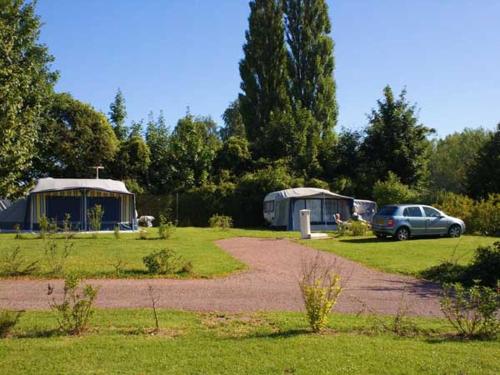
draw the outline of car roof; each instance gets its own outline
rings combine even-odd
[[[396,207],[400,208],[409,207],[420,206],[425,207],[429,207],[433,208],[433,207],[428,205],[415,203],[415,204],[408,203],[406,204],[391,204],[383,206],[385,207]]]

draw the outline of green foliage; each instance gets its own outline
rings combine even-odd
[[[349,228],[352,233],[353,236],[365,236],[367,233],[369,228],[367,223],[363,221],[357,221],[355,220],[350,223],[350,228]]]
[[[460,335],[469,338],[475,337],[496,338],[500,328],[500,321],[496,315],[500,307],[500,297],[499,292],[500,288],[495,289],[477,285],[475,285],[470,288],[465,288],[459,283],[445,285],[443,291],[443,295],[441,299],[441,309],[444,315]]]
[[[230,136],[224,141],[215,161],[216,168],[220,170],[227,170],[235,174],[239,174],[247,169],[252,159],[249,149],[249,143],[245,138],[234,136]]]
[[[386,179],[383,181],[377,181],[373,188],[373,196],[379,207],[389,204],[407,203],[415,201],[418,199],[418,193],[406,185],[402,183],[400,179],[393,172],[389,172]]]
[[[165,193],[170,190],[169,186],[170,166],[169,168],[170,156],[169,150],[170,144],[169,131],[162,112],[161,111],[159,116],[156,121],[151,115],[148,121],[147,125],[145,138],[151,154],[151,161],[149,165],[148,176],[148,190],[155,193]]]
[[[8,336],[12,329],[15,327],[24,311],[15,311],[0,309],[0,338],[4,338]]]
[[[222,140],[225,141],[231,137],[235,137],[243,139],[246,139],[246,134],[245,127],[241,113],[240,106],[240,102],[238,98],[230,103],[228,107],[224,112],[222,116],[225,126],[221,129],[220,134]]]
[[[436,141],[433,145],[433,150],[431,155],[429,164],[430,174],[430,188],[434,191],[444,190],[450,192],[464,194],[468,193],[467,176],[476,157],[479,151],[490,138],[491,136],[490,132],[482,128],[472,129],[467,128],[460,132],[456,132]]]
[[[36,160],[35,168],[39,174],[48,174],[55,177],[89,177],[89,168],[97,165],[109,165],[114,158],[118,147],[118,142],[112,128],[104,114],[97,111],[91,106],[75,99],[66,93],[54,95],[45,120],[42,124],[42,131],[44,135],[39,146],[39,154]]]
[[[249,25],[245,37],[246,41],[243,47],[244,56],[239,65],[241,80],[240,110],[254,158],[269,158],[273,160],[287,155],[287,146],[291,143],[290,130],[290,118],[291,110],[290,99],[288,95],[287,53],[284,41],[284,32],[282,0],[251,0],[250,5]]]
[[[113,124],[113,129],[117,139],[120,141],[124,141],[126,139],[128,130],[125,124],[125,120],[127,116],[125,101],[122,91],[119,88],[113,101],[110,105],[110,110],[109,115],[110,119]]]
[[[471,227],[473,231],[476,231],[484,235],[500,235],[500,194],[491,194],[486,198],[476,203],[472,212],[471,223]]]
[[[474,200],[467,196],[450,192],[439,192],[436,197],[433,205],[437,208],[449,215],[455,217],[461,218],[464,222],[466,226],[467,231],[473,232],[473,228],[472,219],[474,213],[475,205]]]
[[[160,216],[160,217],[158,229],[158,234],[160,239],[170,239],[175,231],[176,227],[175,224],[165,218],[165,216],[161,215]]]
[[[319,332],[325,328],[328,323],[328,317],[342,290],[340,282],[340,276],[334,272],[333,268],[329,266],[324,266],[318,257],[313,261],[304,265],[301,277],[299,284],[304,302],[309,324],[313,332]]]
[[[150,149],[141,135],[132,133],[130,137],[121,142],[120,146],[115,158],[112,163],[112,174],[116,177],[122,180],[128,180],[129,184],[135,182],[134,189],[142,189],[137,181],[145,181],[148,171],[149,164],[151,163],[151,156]]]
[[[145,266],[150,274],[155,274],[166,275],[179,273],[183,272],[188,273],[192,272],[192,264],[177,254],[174,250],[168,249],[164,249],[152,253],[148,255],[143,258],[143,262]]]
[[[212,228],[217,228],[221,230],[227,230],[233,226],[233,221],[231,217],[223,215],[216,214],[209,218],[209,226]]]
[[[82,287],[79,286],[80,280],[76,275],[69,275],[65,277],[64,286],[64,291],[62,301],[58,304],[54,297],[50,304],[51,309],[57,314],[56,317],[60,330],[64,333],[70,335],[79,335],[88,329],[89,322],[94,312],[93,305],[98,293],[98,289],[90,285],[86,285]],[[48,296],[53,293],[54,289],[49,283],[48,292]]]
[[[39,234],[40,238],[45,239],[47,235],[49,232],[49,223],[50,225],[48,218],[44,215],[42,215],[39,220]]]
[[[113,232],[114,238],[117,240],[119,240],[121,236],[120,227],[119,225],[115,225]]]
[[[15,233],[16,231],[15,239],[22,239],[23,237],[21,231],[21,226],[19,224],[15,224],[14,227]]]
[[[486,141],[479,151],[470,168],[469,167],[468,182],[469,191],[475,198],[485,198],[490,194],[500,193],[500,123],[499,123],[495,132],[490,139]]]
[[[87,215],[88,213],[88,215],[90,230],[96,232],[101,230],[102,223],[102,219],[104,215],[104,211],[101,205],[95,205],[95,206],[89,209]]]
[[[21,276],[30,275],[36,272],[39,268],[39,260],[34,261],[25,259],[22,253],[20,246],[16,246],[14,249],[5,251],[0,260],[0,274],[6,276]]]
[[[388,173],[392,172],[400,179],[402,183],[411,187],[415,187],[425,183],[428,177],[428,162],[430,150],[430,143],[426,137],[433,131],[418,122],[415,105],[410,105],[406,98],[406,90],[402,91],[398,98],[395,98],[390,87],[386,86],[384,90],[384,99],[378,101],[378,107],[372,111],[369,117],[369,125],[366,131],[366,135],[360,148],[363,157],[362,174],[361,178],[367,194],[370,193],[367,189],[377,181],[387,177]]]
[[[67,259],[71,254],[73,250],[74,243],[69,241],[69,239],[65,239],[62,247],[58,247],[58,241],[52,240],[46,243],[44,251],[46,265],[49,273],[55,275],[62,275],[64,272],[65,266]]]
[[[148,238],[149,233],[148,232],[145,228],[140,228],[139,233],[138,231],[139,239],[142,240],[147,240]]]
[[[35,3],[18,0],[3,0],[0,6],[0,137],[0,196],[6,198],[19,196],[29,185],[19,183],[25,174],[29,174],[33,157],[36,153],[36,143],[39,136],[39,125],[44,109],[58,75],[50,70],[50,64],[54,59],[49,53],[47,47],[39,42],[41,22],[35,11]]]

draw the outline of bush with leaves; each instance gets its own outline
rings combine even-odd
[[[472,215],[472,226],[473,230],[485,235],[493,236],[500,235],[500,194],[490,194],[488,198],[477,202],[477,203],[474,207]]]
[[[138,238],[141,240],[147,240],[148,238],[149,232],[144,228],[140,228],[138,234]]]
[[[46,244],[44,254],[48,269],[51,274],[55,275],[59,275],[63,274],[66,262],[68,257],[70,256],[73,249],[74,244],[68,238],[64,240],[63,248],[60,248],[56,240],[51,240]]]
[[[170,221],[166,221],[168,220],[162,215],[160,215],[160,221],[158,229],[159,238],[163,239],[167,239],[171,238],[176,228],[175,224]]]
[[[90,228],[92,231],[96,232],[101,230],[102,223],[102,219],[104,215],[104,211],[101,205],[95,205],[95,206],[89,209],[88,211],[88,215]]]
[[[419,197],[417,192],[401,182],[397,175],[391,172],[389,172],[386,180],[376,182],[373,188],[373,196],[379,207],[389,204],[393,204],[406,203],[414,201]]]
[[[500,322],[497,315],[500,307],[500,294],[499,296],[500,284],[496,289],[477,285],[467,288],[458,283],[453,284],[445,284],[441,301],[441,310],[451,324],[461,336],[468,338],[478,337],[489,338],[494,338],[498,335],[500,327]]]
[[[39,270],[39,261],[30,261],[25,259],[22,254],[21,249],[18,245],[15,248],[9,251],[5,251],[4,255],[0,260],[0,274],[7,276],[20,276],[31,275]]]
[[[20,318],[24,311],[16,311],[0,309],[0,338],[3,338],[7,336],[15,326],[18,322]]]
[[[231,217],[223,215],[215,214],[209,220],[209,226],[212,228],[217,228],[222,230],[226,230],[230,229],[233,225],[233,221]]]
[[[49,232],[49,223],[50,225],[48,218],[44,215],[40,217],[39,222],[39,237],[44,240]]]
[[[484,247],[480,247],[476,249],[474,257],[470,265],[466,268],[464,277],[465,281],[470,283],[474,280],[479,280],[480,284],[487,286],[494,287],[497,285],[500,279],[500,241],[497,241],[492,245]]]
[[[143,262],[149,273],[154,274],[158,274],[162,275],[179,273],[183,272],[190,273],[192,272],[192,264],[180,256],[178,256],[174,250],[168,249],[162,249],[162,250],[155,252],[143,257]]]
[[[474,212],[475,202],[474,200],[467,196],[450,192],[440,192],[434,199],[434,206],[440,210],[451,216],[461,218],[464,222],[469,233],[474,231],[472,223],[472,216]]]
[[[98,294],[98,289],[90,285],[85,285],[80,288],[80,279],[75,275],[68,275],[65,279],[62,301],[59,304],[54,297],[49,304],[51,308],[57,315],[57,321],[60,329],[63,333],[71,335],[78,335],[84,332],[88,327],[90,319],[94,312],[93,306]],[[49,283],[48,290],[48,295],[53,295],[54,288]]]
[[[339,274],[335,270],[335,266],[324,262],[318,254],[314,259],[303,264],[302,275],[299,284],[306,310],[308,321],[313,332],[319,332],[325,328],[328,323],[328,317],[338,298],[342,290]]]

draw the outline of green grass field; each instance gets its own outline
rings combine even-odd
[[[245,268],[245,265],[235,259],[215,245],[214,241],[220,239],[239,236],[256,237],[268,237],[277,238],[281,237],[298,238],[298,233],[235,229],[225,231],[207,228],[189,228],[177,228],[172,237],[166,240],[159,239],[157,228],[149,228],[147,240],[140,240],[138,234],[122,233],[119,240],[115,239],[112,233],[101,234],[95,239],[87,234],[78,234],[74,239],[70,240],[74,245],[70,255],[67,259],[65,272],[76,272],[83,277],[117,277],[113,264],[120,260],[125,262],[125,271],[119,277],[152,277],[146,271],[142,259],[146,254],[166,248],[173,249],[185,259],[193,263],[193,275],[180,275],[180,277],[211,277],[224,275]],[[34,235],[23,235],[23,239],[15,239],[15,234],[0,234],[0,263],[7,252],[19,246],[21,250],[21,256],[26,260],[34,261],[39,260],[40,269],[32,277],[55,277],[48,272],[47,258],[43,255],[50,240],[37,239]],[[54,240],[62,251],[65,241],[61,235],[56,235]]]
[[[161,332],[155,336],[148,333],[154,325],[151,310],[98,310],[91,330],[80,337],[59,336],[50,330],[56,327],[55,317],[49,312],[30,312],[25,314],[10,338],[0,340],[0,374],[109,374],[113,373],[128,374],[160,373],[165,374],[423,374],[500,374],[500,341],[463,341],[449,337],[450,328],[443,320],[415,319],[419,327],[433,333],[411,338],[403,338],[373,329],[374,320],[370,317],[333,314],[329,332],[322,334],[309,333],[304,316],[297,313],[276,313],[243,315],[201,314],[181,312],[159,311]]]
[[[497,238],[465,235],[459,238],[430,238],[412,239],[407,241],[379,240],[373,236],[365,237],[343,237],[324,240],[308,241],[301,241],[301,243],[319,250],[328,251],[383,271],[418,276],[419,272],[446,260],[455,259],[461,264],[466,264],[472,259],[475,249],[479,246],[487,246],[500,239]]]

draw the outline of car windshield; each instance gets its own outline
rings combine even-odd
[[[382,208],[381,208],[377,214],[377,215],[386,216],[390,216],[394,215],[397,210],[397,207],[395,206],[386,206]]]

